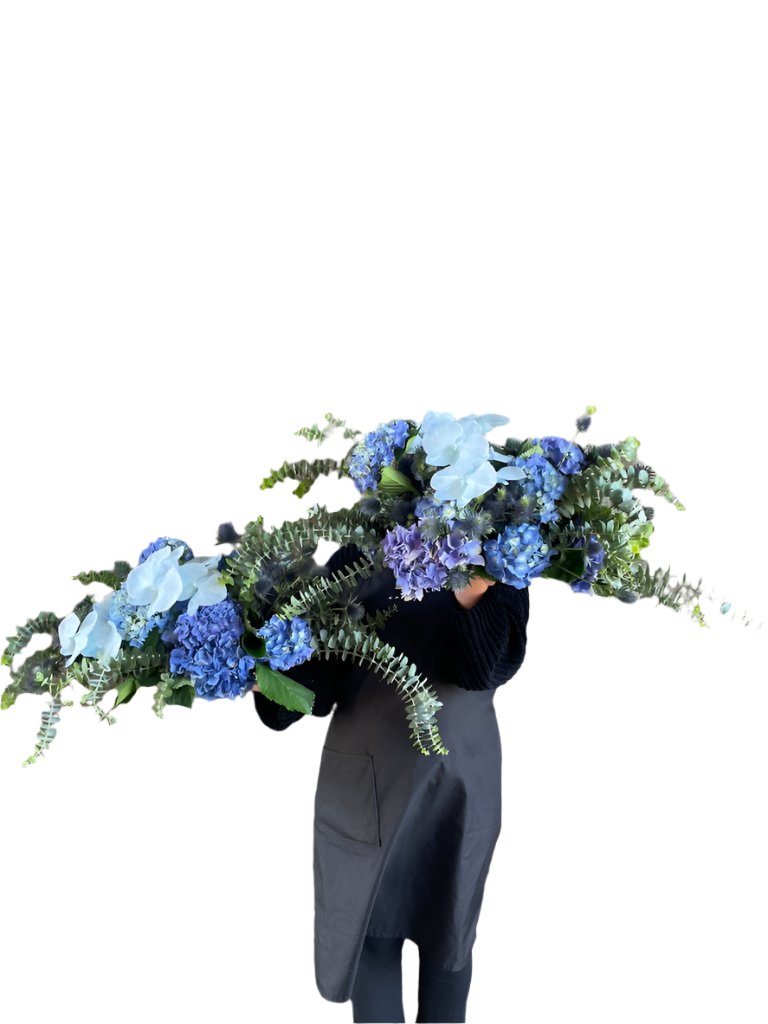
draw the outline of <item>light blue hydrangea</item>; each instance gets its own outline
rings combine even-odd
[[[178,603],[170,610],[148,614],[148,605],[137,605],[131,602],[125,589],[121,588],[114,593],[114,599],[110,608],[109,617],[123,637],[133,647],[142,647],[152,629],[157,628],[163,630],[173,617],[173,609],[179,610],[183,607],[183,603]]]

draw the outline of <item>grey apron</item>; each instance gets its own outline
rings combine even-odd
[[[446,634],[446,613],[457,601],[450,591],[426,592],[422,601],[405,602],[398,596],[393,575],[388,569],[359,585],[359,598],[370,612],[396,601],[399,609],[380,632],[380,637],[407,655],[428,678],[444,705],[436,714],[440,734],[449,754],[426,756],[413,747],[402,699],[377,673],[356,667],[342,680],[322,751],[315,800],[313,863],[315,891],[315,969],[318,991],[328,1000],[341,1003],[350,999],[365,934],[400,936],[413,940],[430,960],[444,970],[463,968],[474,944],[485,883],[501,824],[501,746],[492,690],[469,690],[445,681],[445,659],[450,657],[450,636]]]

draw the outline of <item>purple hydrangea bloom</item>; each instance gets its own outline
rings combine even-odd
[[[528,585],[533,577],[540,574],[548,567],[554,550],[546,544],[538,526],[532,523],[521,523],[514,525],[509,525],[495,538],[488,540],[484,543],[484,552],[487,572],[499,581],[520,589]]]
[[[533,440],[542,447],[544,456],[563,474],[570,475],[580,471],[585,463],[585,457],[582,449],[574,443],[557,436],[547,436]]]
[[[289,621],[274,614],[256,633],[266,639],[266,657],[258,660],[267,660],[271,668],[280,671],[289,669],[308,660],[314,652],[313,639],[310,625],[302,618],[296,615]]]
[[[226,697],[234,699],[252,688],[254,680],[252,672],[256,660],[243,652],[239,641],[244,629],[239,606],[230,596],[215,604],[200,606],[194,614],[185,613],[179,616],[172,631],[172,637],[176,644],[170,654],[170,672],[180,674],[186,674],[193,679],[197,696],[210,700]]]
[[[395,462],[395,448],[405,448],[410,427],[407,421],[400,419],[381,424],[376,429],[366,434],[363,440],[355,447],[349,464],[348,473],[361,493],[378,490],[381,469]]]
[[[425,590],[440,590],[447,579],[447,568],[438,560],[436,549],[431,545],[427,545],[418,524],[407,528],[397,524],[394,529],[387,532],[382,542],[383,561],[393,572],[396,578],[396,583],[404,600],[422,599]]]
[[[449,570],[459,567],[465,567],[471,565],[477,565],[484,566],[484,558],[482,552],[482,543],[480,539],[468,538],[464,532],[459,530],[452,530],[449,534],[439,540],[436,555],[441,564]]]

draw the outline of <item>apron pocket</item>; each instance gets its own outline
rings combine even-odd
[[[321,755],[321,762],[315,801],[315,822],[322,829],[349,840],[380,846],[379,810],[373,760],[373,756],[368,754],[339,752],[324,745]]]

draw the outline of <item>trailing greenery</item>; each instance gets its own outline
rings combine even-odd
[[[287,620],[300,615],[312,622],[316,645],[314,657],[350,659],[361,666],[378,672],[386,682],[393,685],[404,702],[411,735],[420,752],[446,753],[433,715],[441,705],[432,687],[411,662],[379,639],[377,633],[397,610],[396,606],[369,615],[353,596],[355,587],[381,569],[380,532],[372,518],[357,507],[331,512],[323,504],[311,507],[305,517],[266,531],[262,516],[247,524],[242,534],[230,533],[237,542],[236,550],[225,558],[221,578],[241,607],[244,630],[242,648],[258,657],[264,657],[266,643],[256,632],[273,613]],[[61,707],[72,704],[61,700],[61,690],[76,683],[85,689],[79,704],[93,709],[108,725],[117,721],[112,713],[119,705],[128,703],[142,687],[154,687],[152,709],[161,719],[166,705],[192,706],[196,695],[193,679],[168,672],[168,651],[156,629],[150,632],[141,649],[125,645],[107,665],[81,654],[68,668],[58,648],[58,615],[42,611],[10,636],[1,661],[11,668],[11,681],[2,694],[0,708],[11,707],[20,692],[48,693],[52,699],[43,713],[34,752],[24,764],[31,764],[47,750],[55,735]],[[259,660],[254,674],[264,692],[285,706],[311,713],[314,697],[311,690]],[[321,539],[343,546],[355,543],[362,554],[351,564],[330,574],[312,558]],[[127,562],[115,562],[114,569],[84,572],[72,577],[85,584],[100,583],[117,590],[131,570]],[[13,660],[36,634],[49,635],[51,646],[31,654],[14,669]],[[75,608],[81,619],[92,609],[96,600],[89,594]],[[319,474],[321,463],[313,463],[310,470],[301,467],[304,482]],[[115,699],[109,711],[102,708],[103,700],[112,691]]]

